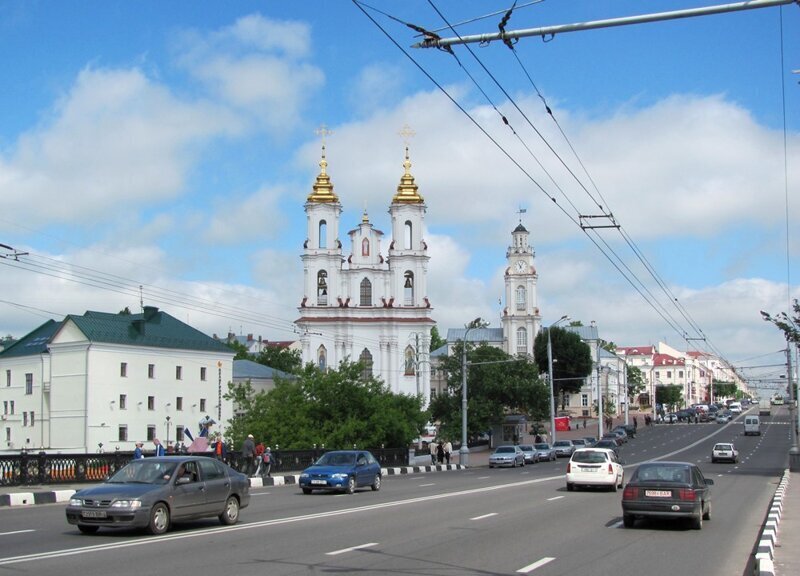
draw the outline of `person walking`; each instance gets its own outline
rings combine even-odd
[[[452,443],[448,440],[447,440],[444,445],[444,456],[446,462],[449,466],[451,457],[452,451]]]
[[[163,456],[165,455],[165,451],[164,446],[163,446],[158,438],[153,439],[153,443],[155,447],[155,451],[154,456],[157,457]]]
[[[438,443],[434,440],[430,442],[429,447],[431,457],[431,461],[433,465],[437,465],[437,455]]]
[[[436,453],[437,459],[440,464],[444,462],[445,452],[443,443],[440,442],[437,446]]]
[[[253,468],[255,457],[255,446],[253,434],[248,434],[247,438],[243,442],[241,451],[242,455],[241,472],[248,476],[248,477],[252,475]]]
[[[261,456],[261,477],[264,478],[271,477],[271,472],[272,459],[271,448],[267,446]]]
[[[265,447],[263,441],[260,441],[255,447],[255,471],[254,476],[261,476],[262,460],[262,456],[265,451]]]
[[[143,450],[143,444],[141,441],[137,441],[135,445],[135,449],[133,454],[133,458],[136,459],[140,459],[144,457]]]
[[[636,431],[638,427],[638,422],[637,415],[636,417],[634,414],[633,419],[634,432],[636,432]]]

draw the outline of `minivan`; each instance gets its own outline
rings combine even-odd
[[[744,421],[744,435],[761,435],[760,426],[760,421],[759,416],[753,415],[746,415]]]
[[[731,412],[735,414],[739,414],[742,413],[742,408],[741,403],[737,402],[733,402],[729,404],[728,408]]]

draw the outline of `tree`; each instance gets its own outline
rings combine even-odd
[[[438,330],[437,326],[432,326],[430,333],[430,351],[436,350],[447,344],[446,340],[441,337]]]
[[[297,377],[292,379],[276,378],[276,387],[268,392],[255,393],[249,383],[236,385],[230,384],[226,399],[233,400],[242,412],[231,420],[228,431],[234,446],[238,446],[249,433],[268,443],[290,449],[309,448],[315,445],[329,448],[370,447],[405,447],[421,432],[429,418],[427,412],[422,410],[422,399],[417,397],[392,393],[384,383],[373,377],[363,380],[361,363],[342,362],[337,370],[321,371],[311,363],[297,373]]]
[[[548,331],[550,335],[553,361],[553,386],[554,396],[561,399],[562,410],[565,406],[564,395],[568,393],[579,393],[584,383],[584,379],[592,372],[592,364],[591,351],[588,345],[581,340],[578,334],[559,327],[552,327],[539,333],[534,342],[534,357],[541,373],[548,373],[549,364],[547,351]]]
[[[683,401],[683,387],[679,385],[656,386],[656,402],[661,405],[666,409],[673,411],[678,406],[682,405]]]
[[[118,314],[121,315],[131,315],[131,312],[128,306],[125,307],[125,308],[121,310]]]
[[[247,347],[243,344],[232,338],[223,343],[236,352],[236,355],[234,356],[234,360],[240,360],[244,359],[249,360],[253,360],[253,355],[249,353]]]
[[[646,386],[643,373],[638,367],[629,365],[626,364],[626,376],[628,401],[629,403],[645,390]]]
[[[739,392],[735,382],[730,382],[715,380],[713,380],[712,385],[714,396],[714,398],[733,398],[737,397],[737,392]]]
[[[525,357],[512,357],[501,350],[484,343],[475,348],[467,346],[467,356],[470,364],[467,371],[468,381],[468,438],[473,438],[491,429],[494,425],[502,423],[508,413],[524,414],[533,420],[543,420],[549,417],[548,391],[538,374],[537,367]],[[448,376],[446,393],[441,394],[432,399],[430,409],[432,418],[440,423],[440,436],[452,439],[461,438],[462,404],[462,341],[455,346],[452,354],[443,359],[441,366]]]
[[[796,298],[793,303],[793,311],[795,315],[792,319],[786,312],[781,312],[773,316],[766,312],[762,311],[760,312],[764,320],[772,323],[783,332],[787,341],[796,344],[800,344],[800,303]]]
[[[287,373],[294,374],[299,373],[302,367],[302,361],[300,351],[287,348],[287,347],[268,346],[255,357],[255,361],[261,364]]]

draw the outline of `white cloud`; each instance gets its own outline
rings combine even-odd
[[[263,240],[278,238],[286,226],[286,219],[280,215],[279,198],[287,192],[281,187],[263,187],[251,195],[242,199],[233,199],[228,197],[215,201],[215,207],[209,217],[209,221],[201,226],[204,231],[203,235],[206,242],[227,244],[242,243],[259,238]]]

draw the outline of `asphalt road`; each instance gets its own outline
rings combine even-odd
[[[0,570],[8,573],[69,576],[166,574],[309,575],[323,574],[480,575],[527,573],[539,576],[657,575],[696,574],[729,576],[745,574],[756,538],[780,475],[786,466],[790,430],[785,407],[764,420],[762,436],[743,437],[741,419],[730,424],[662,425],[647,429],[623,448],[627,476],[638,462],[658,457],[698,462],[705,473],[715,480],[711,518],[699,532],[682,523],[639,522],[634,530],[621,527],[621,493],[593,491],[566,492],[564,481],[565,460],[513,469],[474,468],[464,471],[386,477],[380,492],[360,491],[353,496],[325,494],[302,495],[295,486],[254,489],[250,507],[242,511],[240,524],[222,528],[215,519],[179,525],[163,536],[155,537],[133,532],[100,531],[97,535],[82,535],[64,520],[64,504],[0,509]],[[718,441],[734,441],[740,452],[740,464],[710,464],[711,445]]]

